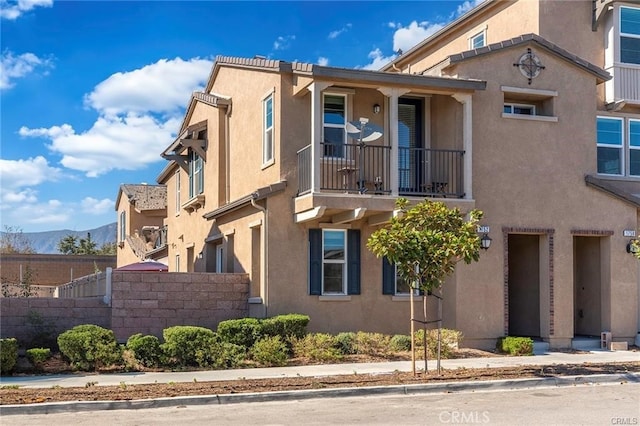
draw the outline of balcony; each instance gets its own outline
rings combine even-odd
[[[618,64],[606,70],[614,77],[606,83],[606,88],[607,102],[611,105],[617,108],[623,107],[626,104],[640,105],[640,65],[626,64]]]
[[[398,164],[394,171],[397,177],[397,186],[393,187],[391,181],[391,146],[348,144],[337,146],[321,142],[322,157],[320,161],[320,192],[378,196],[388,196],[394,194],[411,197],[465,198],[464,188],[463,163],[464,150],[415,148],[399,147],[398,152]],[[311,144],[298,151],[298,197],[312,192],[312,165]]]

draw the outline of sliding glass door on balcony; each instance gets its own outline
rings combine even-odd
[[[424,176],[419,172],[424,168],[423,147],[423,113],[422,100],[418,99],[400,98],[398,108],[398,176],[400,193],[416,193],[420,191]]]

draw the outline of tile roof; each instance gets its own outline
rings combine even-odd
[[[528,43],[533,42],[564,59],[592,74],[602,81],[606,81],[610,79],[611,75],[603,69],[568,51],[536,34],[531,33],[518,36],[507,40],[481,47],[481,48],[461,52],[450,56],[440,63],[431,68],[439,67],[444,68],[448,66],[465,60],[512,47]],[[427,72],[429,69],[422,72]]]
[[[585,176],[585,181],[587,185],[593,187],[636,206],[640,209],[640,181],[623,180],[612,178],[607,178],[591,175]]]
[[[122,184],[121,189],[122,193],[128,197],[130,203],[134,204],[137,210],[143,211],[146,210],[157,210],[166,208],[167,200],[166,202],[167,196],[166,186],[162,185],[132,184]]]

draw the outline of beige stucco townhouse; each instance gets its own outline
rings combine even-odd
[[[465,212],[476,207],[486,212],[481,225],[493,242],[476,264],[460,265],[444,286],[443,326],[463,331],[466,346],[492,347],[499,335],[531,336],[555,347],[570,347],[574,338],[611,331],[615,340],[632,342],[638,332],[639,266],[626,247],[637,231],[640,214],[640,5],[636,2],[596,1],[487,1],[376,72],[255,58],[217,57],[205,91],[193,94],[178,136],[162,154],[168,161],[157,182],[166,187],[166,245],[153,249],[176,271],[243,272],[251,275],[250,314],[260,317],[292,312],[311,315],[310,330],[336,332],[352,330],[408,333],[409,289],[395,278],[395,268],[367,251],[366,239],[393,216],[395,201],[400,195],[415,202],[433,198]],[[347,123],[364,119],[382,129],[382,136],[361,141]],[[435,318],[436,302],[429,299],[430,320]]]

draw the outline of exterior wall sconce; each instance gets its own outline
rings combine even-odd
[[[631,239],[626,246],[626,252],[634,255],[638,253],[638,249],[637,245],[634,244],[635,240]]]
[[[480,248],[484,250],[488,250],[491,244],[492,240],[488,235],[487,233],[484,233],[480,240]]]
[[[373,105],[373,113],[375,114],[379,114],[381,110],[381,106],[377,103]]]
[[[198,253],[198,259],[203,259],[203,253],[202,251]]]

